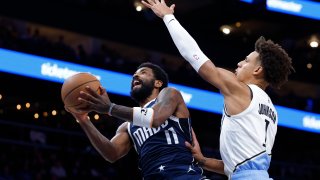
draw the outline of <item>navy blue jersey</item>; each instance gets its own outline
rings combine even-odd
[[[190,118],[180,119],[172,116],[164,122],[159,128],[149,128],[132,125],[132,123],[128,123],[128,131],[133,142],[136,150],[139,156],[139,167],[142,171],[144,179],[179,179],[179,175],[182,178],[195,179],[201,179],[202,169],[193,163],[194,159],[190,150],[185,145],[185,141],[192,142],[191,127],[191,122]],[[148,108],[154,104],[155,100],[148,104]]]

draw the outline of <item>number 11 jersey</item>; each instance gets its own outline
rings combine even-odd
[[[191,127],[191,119],[187,118],[183,119],[172,116],[170,116],[162,125],[157,128],[149,128],[136,126],[131,123],[128,123],[128,131],[133,142],[135,149],[139,156],[139,167],[142,171],[144,179],[179,179],[178,176],[188,175],[188,179],[201,179],[201,177],[203,170],[194,163],[194,159],[190,150],[185,145],[185,141],[192,142]],[[156,99],[146,104],[145,108],[152,107],[156,101]]]

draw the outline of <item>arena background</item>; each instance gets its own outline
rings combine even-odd
[[[27,1],[11,0],[0,2],[0,48],[46,57],[128,74],[132,74],[140,62],[151,61],[163,66],[169,74],[170,82],[217,92],[217,90],[201,79],[180,56],[169,35],[162,21],[148,10],[136,11],[134,0],[31,0]],[[113,164],[107,162],[97,154],[79,126],[69,114],[64,111],[60,96],[61,83],[50,82],[7,73],[1,72],[0,103],[0,179],[141,179],[141,175],[137,167],[137,156],[133,150],[125,157]],[[262,35],[277,42],[285,48],[293,59],[293,63],[296,71],[290,78],[288,83],[280,90],[267,89],[275,104],[314,113],[320,113],[319,64],[320,60],[319,47],[312,48],[309,44],[311,40],[319,40],[320,19],[296,16],[267,10],[265,1],[253,1],[249,3],[240,1],[198,0],[168,0],[167,4],[176,3],[176,17],[196,40],[201,48],[217,65],[231,70],[236,68],[237,63],[253,50],[255,40]],[[320,179],[319,134],[280,126],[275,143],[270,170],[270,176],[275,179]],[[194,128],[205,155],[219,158],[219,148],[220,114],[190,109]],[[112,137],[121,121],[100,115],[99,119],[93,122],[108,138]],[[129,97],[111,93],[110,98],[116,103],[131,106],[137,106]],[[216,179],[225,179],[227,177],[205,171],[206,176]],[[224,24],[232,28],[229,35],[223,34],[220,29]],[[319,123],[315,120],[315,127],[319,131]],[[31,103],[29,109],[25,106],[27,102]],[[52,110],[56,110],[57,115],[52,115]],[[35,118],[35,112],[40,116]],[[21,104],[21,109],[16,108]]]

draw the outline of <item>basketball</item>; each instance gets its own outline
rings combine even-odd
[[[89,73],[84,72],[80,72],[67,78],[64,82],[61,89],[61,97],[64,104],[69,110],[73,112],[77,112],[76,109],[82,107],[82,103],[78,100],[79,94],[80,96],[80,91],[84,91],[87,92],[85,88],[86,86],[90,86],[93,90],[94,88],[100,95],[100,81],[93,75]]]

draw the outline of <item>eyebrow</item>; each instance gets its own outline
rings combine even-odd
[[[140,72],[144,72],[148,70],[147,69],[143,67],[144,68],[142,68],[138,71],[136,71],[136,73]]]

